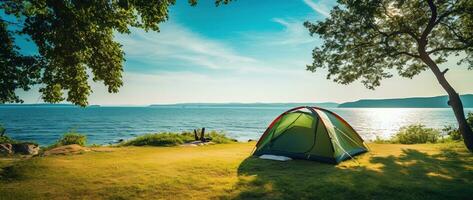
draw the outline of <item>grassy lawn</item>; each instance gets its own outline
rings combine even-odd
[[[286,162],[271,161],[248,157],[255,143],[239,143],[192,147],[130,147],[112,148],[107,152],[90,152],[78,155],[41,157],[25,160],[0,159],[1,174],[0,185],[0,199],[132,199],[136,198],[159,199],[319,199],[445,199],[469,199],[473,193],[473,156],[464,149],[461,144],[409,145],[385,144],[370,144],[371,152],[357,157],[357,161],[346,161],[336,166],[309,161],[298,160]]]

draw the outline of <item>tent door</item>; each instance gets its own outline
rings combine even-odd
[[[315,134],[316,126],[318,122],[317,118],[312,115],[308,114],[303,114],[294,121],[294,122],[281,133],[275,137],[271,139],[269,146],[271,150],[290,153],[295,153],[299,154],[308,152],[314,147],[315,143]]]

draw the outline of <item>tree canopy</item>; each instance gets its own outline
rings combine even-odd
[[[169,7],[175,4],[175,0],[92,0],[88,1],[76,0],[5,0],[0,2],[0,10],[16,20],[8,20],[0,15],[0,63],[2,71],[0,73],[0,103],[23,102],[16,93],[18,89],[29,90],[32,85],[38,84],[44,101],[54,103],[66,100],[75,104],[83,106],[88,104],[88,97],[92,91],[88,81],[91,74],[93,81],[101,81],[107,87],[109,92],[116,93],[123,84],[122,80],[124,53],[120,44],[114,40],[114,33],[130,33],[131,26],[149,31],[159,31],[159,24],[167,20],[169,16]],[[22,55],[14,41],[16,35],[27,35],[38,48],[37,55]],[[215,0],[216,5],[225,4],[230,0]],[[189,5],[195,5],[198,0],[189,0]]]
[[[400,76],[411,78],[427,69],[431,70],[440,84],[449,96],[448,104],[452,107],[459,126],[459,130],[463,137],[466,147],[473,153],[473,131],[466,121],[463,106],[459,95],[446,79],[445,74],[449,69],[440,70],[438,64],[445,63],[450,56],[454,55],[460,58],[458,65],[466,63],[469,69],[473,69],[473,0],[397,0],[338,0],[339,5],[333,8],[328,18],[323,21],[315,23],[305,22],[304,24],[309,30],[311,35],[317,34],[325,41],[321,47],[316,47],[313,51],[313,63],[307,66],[308,70],[314,72],[321,68],[329,69],[327,78],[342,84],[348,84],[360,79],[367,88],[373,89],[380,84],[381,79],[393,77],[392,71],[397,71]]]
[[[337,6],[332,9],[329,17],[322,21],[313,23],[309,22],[304,23],[312,35],[316,34],[324,41],[323,45],[313,50],[313,63],[307,66],[308,70],[313,72],[323,68],[328,70],[327,78],[342,84],[349,84],[359,79],[367,88],[373,89],[380,85],[380,81],[385,78],[393,77],[392,71],[397,71],[400,76],[410,78],[429,68],[423,59],[421,54],[424,49],[427,56],[434,58],[437,64],[446,62],[448,56],[453,55],[462,57],[459,63],[468,63],[469,69],[473,69],[473,0],[425,0],[419,1],[373,0],[339,0]]]

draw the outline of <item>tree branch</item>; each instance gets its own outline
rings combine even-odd
[[[455,37],[457,37],[457,39],[458,41],[463,43],[467,46],[469,46],[473,45],[473,38],[466,38],[459,33],[451,26],[446,23],[440,23],[443,25],[452,32]]]
[[[395,52],[394,56],[395,55],[405,55],[410,56],[416,58],[420,58],[420,55],[414,54],[409,52],[403,51],[401,52]]]
[[[406,34],[412,37],[414,40],[418,42],[419,40],[418,36],[411,30],[410,30],[406,28],[403,30],[396,30],[388,33],[380,30],[379,29],[376,25],[370,24],[371,28],[375,29],[377,32],[387,38],[397,35],[404,34]],[[383,5],[384,11],[387,16],[392,19],[387,13],[387,11],[384,5],[383,3]]]
[[[457,47],[442,47],[434,49],[430,51],[427,51],[427,55],[428,53],[429,55],[433,53],[435,53],[441,51],[459,51],[467,49],[468,47],[466,44],[465,46]]]
[[[427,41],[427,37],[430,33],[434,27],[436,23],[437,19],[437,8],[433,1],[434,0],[427,0],[427,2],[430,8],[432,14],[428,23],[426,27],[422,33],[420,40],[423,43],[425,43],[421,45],[425,48]]]
[[[444,75],[448,72],[449,68],[447,68],[440,73],[443,75]]]

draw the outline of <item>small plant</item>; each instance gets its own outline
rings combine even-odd
[[[73,131],[71,132],[65,133],[57,142],[57,146],[59,146],[75,144],[82,146],[85,146],[86,144],[87,139],[86,135],[84,135]]]
[[[130,140],[124,142],[119,145],[123,146],[175,146],[189,142],[195,141],[194,133],[192,132],[172,133],[167,132],[163,133],[159,133],[149,134],[142,135]],[[220,133],[216,131],[211,131],[205,136],[211,139],[212,142],[217,143],[230,143],[234,141],[233,139],[227,137],[224,133]]]
[[[16,142],[7,136],[0,136],[0,144],[5,143],[14,143]]]
[[[458,141],[462,140],[462,136],[458,129],[458,128],[455,127],[451,125],[447,125],[449,126],[445,126],[442,130],[448,137],[451,141]]]
[[[378,136],[376,136],[376,139],[372,141],[373,143],[382,144],[388,144],[393,143],[393,141],[389,139],[384,139]]]
[[[226,136],[226,134],[222,132],[212,131],[209,134],[210,137],[212,142],[219,144],[230,143],[235,142],[235,140]]]
[[[468,125],[469,123],[470,128],[472,128],[473,130],[473,113],[471,112],[469,112],[467,116],[467,120],[466,118]]]
[[[0,138],[2,135],[3,137],[6,131],[6,129],[4,128],[2,124],[0,124]]]
[[[0,144],[3,143],[15,143],[15,141],[10,138],[9,137],[5,135],[5,131],[6,131],[4,127],[2,127],[4,126],[0,124]]]
[[[139,136],[131,140],[125,142],[121,145],[128,146],[174,146],[178,145],[194,140],[193,136],[189,134],[164,133],[156,133],[154,134],[147,134]]]
[[[439,139],[440,137],[440,133],[438,130],[431,128],[427,128],[423,125],[419,124],[415,125],[411,125],[403,127],[401,127],[398,133],[394,136],[393,141],[394,142],[396,143],[407,144],[432,143],[436,143]]]

